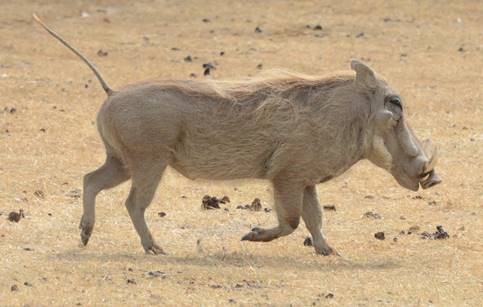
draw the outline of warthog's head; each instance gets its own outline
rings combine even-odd
[[[436,162],[436,148],[432,146],[429,140],[420,142],[412,131],[407,122],[402,99],[384,80],[378,79],[372,69],[359,61],[351,60],[351,68],[357,72],[355,82],[359,92],[367,99],[371,109],[366,152],[364,156],[376,165],[389,171],[401,186],[415,191],[419,190],[419,184],[424,189],[431,187],[441,182],[434,169]]]

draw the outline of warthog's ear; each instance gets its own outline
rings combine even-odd
[[[351,63],[351,69],[355,71],[356,73],[356,83],[357,83],[365,87],[373,88],[377,87],[377,82],[374,71],[371,68],[360,61],[352,58]]]

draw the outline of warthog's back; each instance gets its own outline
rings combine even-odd
[[[325,80],[287,77],[276,79],[268,79],[243,83],[192,81],[153,82],[131,86],[113,95],[103,108],[105,123],[111,128],[121,144],[131,152],[166,156],[171,166],[190,178],[232,179],[237,178],[268,178],[279,168],[296,159],[300,161],[314,159],[321,131],[313,131],[319,126],[321,105],[331,90],[348,82],[347,78]]]

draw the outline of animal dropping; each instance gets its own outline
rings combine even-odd
[[[162,248],[157,244],[146,223],[144,214],[168,165],[189,179],[227,180],[253,178],[271,181],[274,195],[274,207],[278,221],[275,226],[266,228],[256,227],[243,236],[242,241],[267,242],[293,233],[302,219],[310,233],[315,251],[323,255],[336,255],[321,232],[322,212],[316,189],[317,184],[328,181],[342,174],[358,162],[365,159],[390,173],[402,187],[415,191],[421,187],[427,189],[441,182],[435,170],[437,149],[428,141],[419,141],[409,126],[404,99],[393,87],[366,64],[358,60],[350,61],[351,72],[315,76],[287,73],[279,73],[241,81],[219,81],[210,79],[137,83],[119,90],[112,89],[90,61],[34,15],[34,19],[48,32],[78,56],[93,71],[107,96],[97,116],[97,128],[107,151],[104,165],[84,177],[83,212],[80,224],[82,244],[86,245],[93,231],[95,222],[95,199],[100,191],[111,188],[131,179],[131,189],[126,200],[126,207],[145,251],[152,254],[163,254]],[[209,74],[214,67],[203,67],[205,74]],[[255,31],[260,34],[263,30],[256,26]],[[356,36],[363,37],[363,31]]]
[[[220,200],[218,198],[209,196],[210,195],[205,195],[202,200],[202,209],[208,210],[213,209],[220,209],[219,202],[220,204]]]
[[[24,212],[21,208],[18,212],[13,211],[9,213],[8,218],[7,218],[10,222],[14,222],[18,223],[22,218],[25,218]]]

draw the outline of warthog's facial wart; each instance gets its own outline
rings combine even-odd
[[[376,165],[389,171],[401,186],[414,191],[418,190],[420,185],[424,190],[442,182],[434,169],[436,162],[436,150],[429,140],[421,143],[414,134],[407,122],[402,99],[385,81],[377,77],[368,66],[354,59],[351,63],[352,69],[356,71],[356,83],[365,98],[373,111],[371,118],[373,130],[369,135],[368,148],[366,148],[366,157]]]

